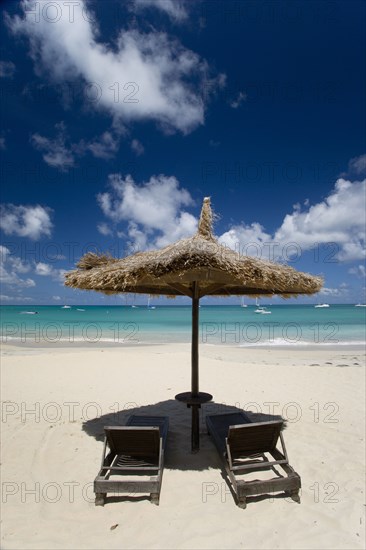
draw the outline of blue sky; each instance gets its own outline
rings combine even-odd
[[[365,128],[365,3],[360,1],[231,1],[137,0],[49,2],[2,2],[0,78],[2,100],[0,146],[2,166],[1,226],[1,292],[3,304],[124,303],[124,299],[74,291],[63,286],[63,276],[87,250],[109,251],[121,257],[133,251],[159,247],[194,233],[203,197],[210,195],[217,217],[215,232],[221,242],[241,252],[290,263],[294,268],[325,276],[324,290],[320,296],[299,298],[301,302],[355,303],[365,300],[365,185],[366,163]]]

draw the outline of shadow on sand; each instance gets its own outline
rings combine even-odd
[[[205,404],[200,410],[200,451],[196,453],[191,453],[191,411],[180,402],[171,399],[150,405],[133,407],[134,403],[129,403],[128,408],[89,420],[83,423],[83,430],[98,441],[104,441],[104,426],[124,425],[130,415],[162,416],[169,416],[169,430],[165,455],[165,467],[174,470],[191,470],[200,471],[212,468],[221,469],[221,461],[213,442],[207,432],[205,419],[206,415],[231,413],[240,411],[237,407],[213,402]],[[253,422],[262,422],[272,420],[284,420],[281,416],[263,414],[245,411]]]

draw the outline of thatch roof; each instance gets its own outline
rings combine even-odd
[[[193,237],[181,240],[162,249],[137,253],[121,259],[89,253],[82,257],[77,265],[78,269],[67,273],[65,285],[70,287],[101,292],[106,294],[129,293],[140,293],[171,296],[180,295],[192,296],[193,281],[199,281],[199,296],[208,295],[224,296],[231,295],[265,296],[277,294],[287,297],[295,296],[299,294],[314,294],[320,290],[323,282],[321,278],[299,272],[288,266],[241,255],[219,243],[212,234],[212,215],[209,198],[205,198],[201,214],[198,231]]]

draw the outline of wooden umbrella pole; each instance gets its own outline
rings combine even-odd
[[[199,299],[198,294],[199,286],[197,282],[193,282],[193,287],[192,312],[192,331],[191,354],[191,386],[192,396],[197,396],[199,391],[199,323]]]
[[[196,282],[193,283],[192,314],[192,332],[191,355],[191,387],[192,397],[198,397],[199,393],[199,313],[199,299],[198,294],[199,284]],[[192,452],[197,452],[199,449],[199,412],[200,404],[191,404],[192,414],[191,445]]]

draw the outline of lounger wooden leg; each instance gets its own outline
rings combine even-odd
[[[300,498],[299,491],[297,490],[292,490],[294,491],[290,491],[290,496],[292,500],[298,503],[300,503]]]
[[[245,509],[247,505],[246,502],[246,497],[241,497],[239,498],[238,499],[238,507],[243,508],[241,509]]]
[[[160,497],[159,493],[151,493],[150,498],[151,496],[151,502],[156,505],[159,505],[159,495]]]
[[[95,505],[98,506],[104,506],[105,503],[106,493],[96,493],[95,500]]]

